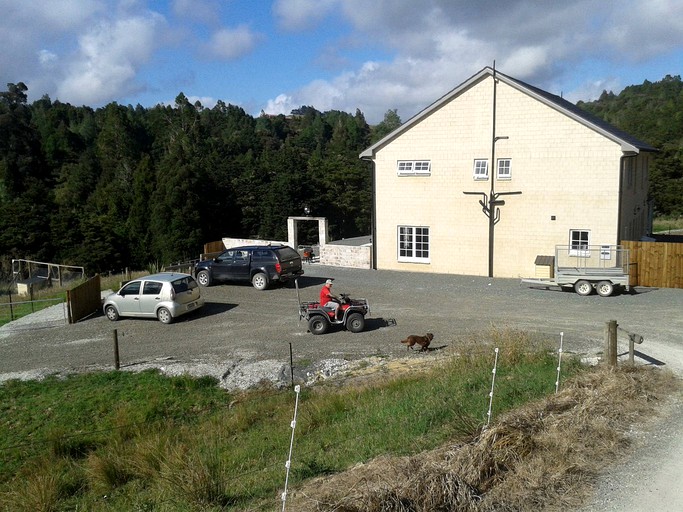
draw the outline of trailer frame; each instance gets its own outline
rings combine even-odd
[[[548,289],[552,287],[559,287],[563,289],[572,289],[581,296],[591,295],[595,291],[601,296],[606,297],[612,295],[616,289],[630,290],[630,255],[629,250],[620,245],[556,245],[552,268],[552,275],[547,278],[522,278],[521,282],[528,285],[544,287]]]

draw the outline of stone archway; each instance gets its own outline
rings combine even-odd
[[[321,247],[327,244],[328,234],[328,220],[324,217],[318,217],[302,216],[300,217],[288,217],[288,244],[297,251],[298,245],[298,222],[305,221],[318,221],[318,234],[319,244]]]

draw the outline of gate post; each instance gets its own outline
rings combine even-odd
[[[616,320],[611,320],[606,323],[605,334],[605,359],[607,364],[611,367],[617,367],[617,329],[618,325]]]

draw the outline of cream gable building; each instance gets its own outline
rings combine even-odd
[[[556,245],[613,245],[625,240],[637,240],[649,232],[648,198],[648,163],[652,147],[586,113],[569,102],[487,67],[359,155],[374,163],[373,259],[375,268],[502,277],[533,277],[537,255],[552,255]],[[489,221],[487,210],[493,209],[494,224]]]

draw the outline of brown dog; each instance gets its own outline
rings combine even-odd
[[[433,338],[433,334],[427,332],[425,336],[413,335],[408,336],[406,339],[400,342],[407,345],[407,350],[410,349],[412,350],[414,345],[416,344],[421,346],[420,351],[427,351],[429,345]]]

